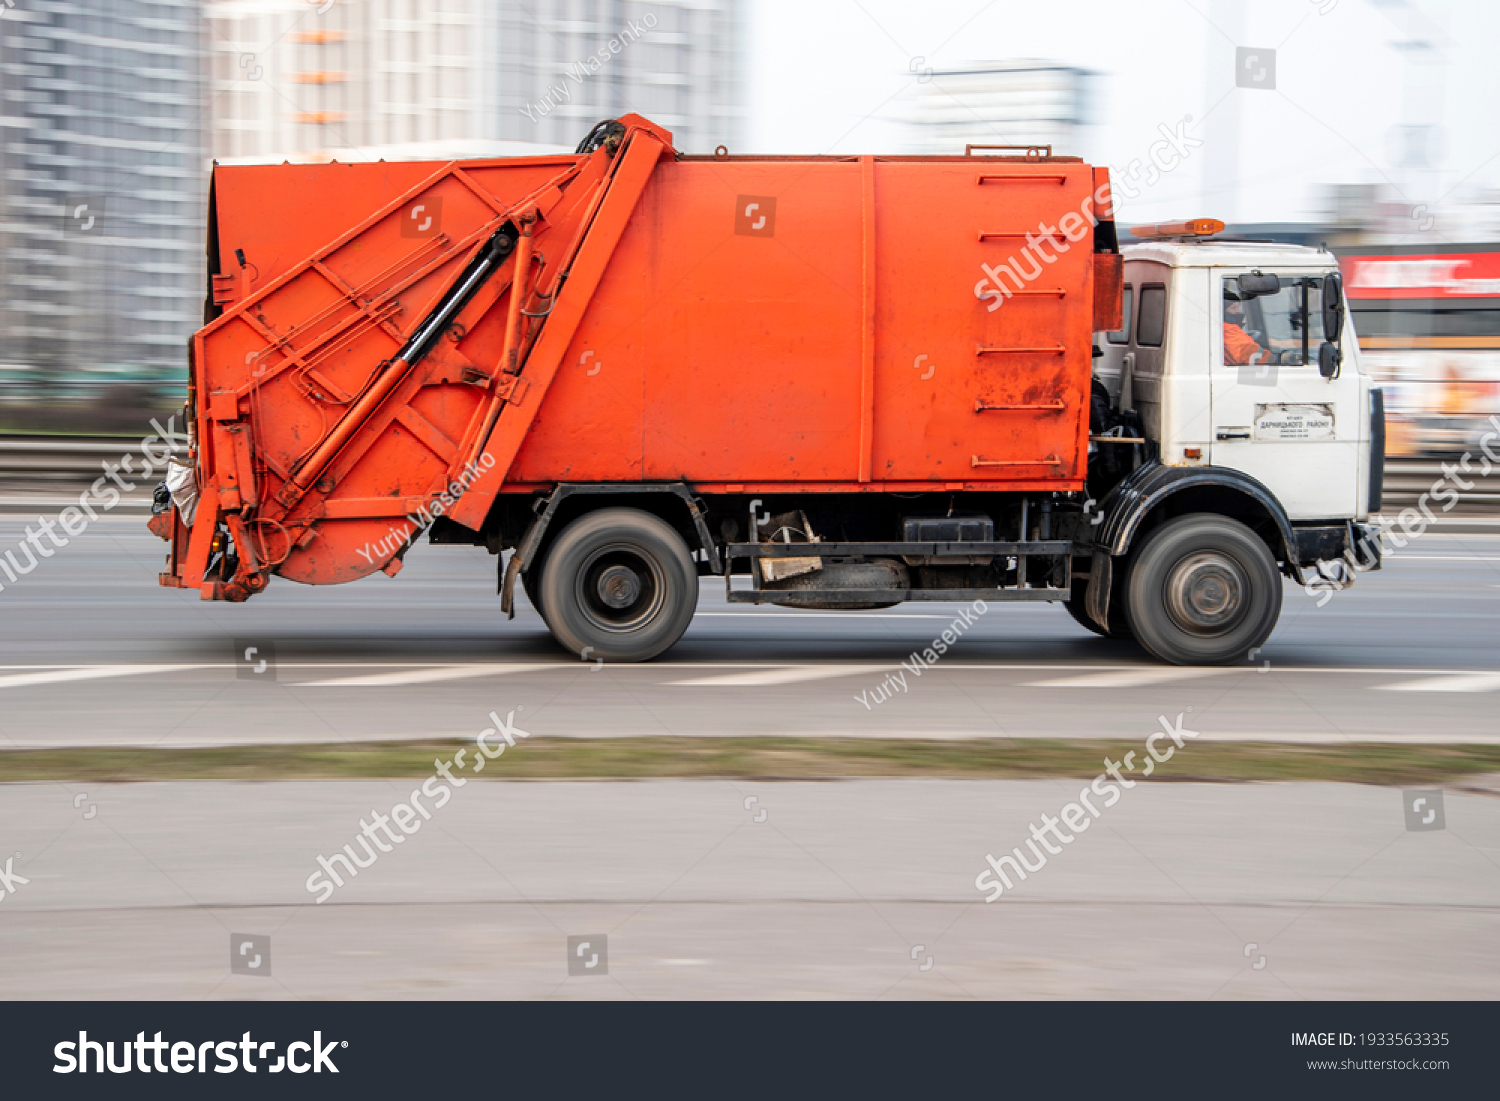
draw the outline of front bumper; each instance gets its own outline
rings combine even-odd
[[[1291,551],[1295,565],[1302,567],[1315,567],[1323,563],[1341,563],[1351,577],[1355,573],[1382,569],[1381,525],[1345,521],[1337,523],[1293,525],[1293,543]]]

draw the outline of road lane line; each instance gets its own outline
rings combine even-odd
[[[283,674],[296,671],[315,676],[341,670],[384,670],[388,671],[302,682],[284,681],[284,686],[385,686],[577,668],[591,663],[559,659],[542,662],[330,661],[279,661],[278,670]],[[1019,673],[1072,673],[1070,677],[1026,683],[1022,686],[1125,687],[1226,673],[1259,671],[1255,664],[1223,667],[1170,667],[1140,663],[1014,662],[999,658],[989,662],[943,660],[938,667],[947,672],[981,672],[989,675]],[[893,672],[898,666],[898,656],[882,661],[862,663],[802,663],[743,661],[675,661],[609,664],[609,672],[668,677],[698,670],[724,670],[726,676],[760,677],[774,672],[779,679],[754,683],[790,683],[804,675],[812,680],[864,672]],[[238,663],[227,661],[128,665],[0,664],[0,687],[184,671],[225,671],[237,669]],[[1406,677],[1445,681],[1452,678],[1500,678],[1500,670],[1444,669],[1432,667],[1344,667],[1275,665],[1274,673],[1327,676]],[[779,678],[790,670],[799,672],[788,681]]]
[[[1023,683],[1020,687],[1047,688],[1123,688],[1146,687],[1179,680],[1185,680],[1230,673],[1247,673],[1253,671],[1253,667],[1228,668],[1222,667],[1173,667],[1169,668],[1138,668]]]
[[[100,665],[65,668],[50,667],[48,671],[42,671],[0,676],[0,688],[21,687],[99,679],[201,669],[209,666],[194,664],[174,664],[170,665]]]
[[[667,682],[667,686],[721,687],[757,687],[779,685],[878,672],[887,673],[894,669],[895,665],[877,664],[851,666],[808,666],[761,669],[740,673]]]
[[[527,672],[562,669],[576,669],[581,666],[559,663],[533,664],[505,663],[488,663],[481,665],[458,665],[433,668],[408,669],[404,671],[328,679],[293,684],[289,687],[355,688],[360,687],[394,687]]]
[[[1461,561],[1494,562],[1500,561],[1500,556],[1434,555],[1410,555],[1398,553],[1392,553],[1387,557],[1386,561],[1392,561],[1398,558],[1403,560],[1446,561]]]
[[[1465,693],[1490,692],[1500,688],[1500,673],[1456,673],[1391,684],[1375,686],[1378,690],[1395,691]]]

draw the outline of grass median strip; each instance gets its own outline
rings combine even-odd
[[[1138,740],[1009,739],[951,740],[754,737],[737,738],[660,736],[610,739],[532,739],[492,761],[477,779],[609,779],[702,778],[807,779],[935,777],[986,779],[1088,778],[1098,774],[1105,756],[1115,759],[1141,746]],[[432,774],[434,757],[448,758],[472,741],[445,740],[187,748],[93,747],[0,751],[0,782],[74,781],[248,780],[416,778]],[[1367,743],[1330,745],[1242,742],[1197,743],[1156,769],[1147,782],[1333,781],[1386,785],[1428,784],[1500,771],[1500,746]]]

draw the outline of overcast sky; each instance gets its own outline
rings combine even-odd
[[[902,150],[902,108],[916,90],[912,59],[937,67],[980,61],[1043,58],[1097,71],[1097,123],[1071,152],[1118,169],[1147,155],[1160,127],[1193,116],[1188,133],[1206,143],[1134,201],[1122,202],[1122,221],[1208,216],[1240,221],[1304,220],[1316,216],[1324,186],[1334,183],[1380,183],[1412,202],[1451,203],[1480,187],[1500,188],[1500,66],[1500,1],[1481,0],[1041,0],[749,0],[751,43],[750,152],[879,152]],[[1235,87],[1235,46],[1276,50],[1275,90]],[[1402,163],[1402,148],[1427,148],[1426,165]],[[1228,193],[1208,190],[1217,179],[1232,187]]]

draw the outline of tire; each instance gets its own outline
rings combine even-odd
[[[1231,664],[1238,661],[1267,640],[1277,624],[1282,602],[1282,579],[1267,545],[1244,524],[1215,514],[1191,514],[1171,520],[1150,533],[1134,555],[1123,590],[1127,621],[1136,640],[1152,655],[1165,662],[1181,665]]]
[[[550,632],[551,626],[541,602],[540,589],[540,584],[542,573],[540,560],[534,562],[531,568],[521,574],[520,581],[526,597]]]
[[[1123,608],[1117,580],[1110,600],[1108,616],[1109,630],[1102,629],[1087,615],[1086,606],[1087,581],[1076,581],[1073,585],[1072,599],[1063,605],[1068,613],[1080,626],[1101,637],[1117,640],[1129,640],[1133,637]]]
[[[536,590],[543,617],[555,639],[575,656],[614,662],[641,662],[657,656],[675,644],[693,619],[699,591],[697,571],[682,537],[660,518],[632,508],[608,508],[590,513],[570,523],[550,547]]]
[[[528,600],[537,611],[541,615],[540,598],[538,588],[541,574],[540,563],[535,563],[531,568],[521,573],[520,578],[521,585]]]

